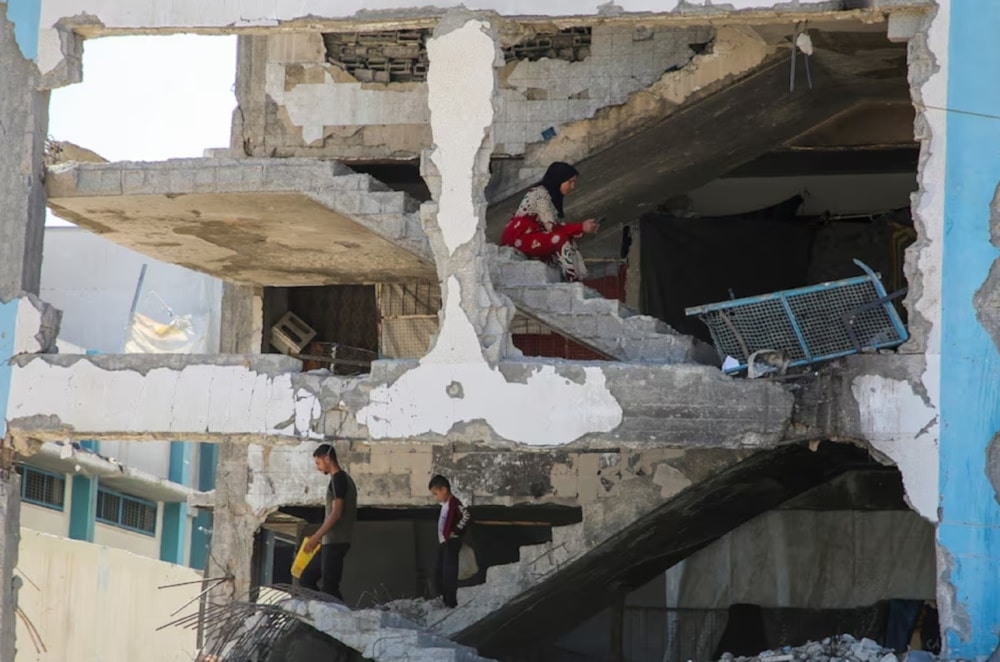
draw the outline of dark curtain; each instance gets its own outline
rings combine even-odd
[[[640,246],[641,274],[640,303],[642,312],[665,321],[678,331],[711,341],[706,327],[695,318],[686,317],[684,308],[728,300],[731,295],[740,298],[807,285],[808,270],[816,226],[812,219],[796,218],[795,214],[803,199],[797,196],[775,206],[736,216],[691,218],[680,218],[667,214],[648,214],[640,219]]]

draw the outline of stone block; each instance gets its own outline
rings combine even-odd
[[[575,498],[578,494],[578,480],[576,474],[554,474],[550,476],[553,496],[564,498]]]
[[[97,168],[85,167],[80,167],[78,172],[77,187],[81,194],[92,196],[120,195],[122,191],[122,173],[119,167],[101,167]]]
[[[260,165],[248,165],[240,167],[240,173],[239,190],[244,192],[249,191],[261,191],[265,190],[264,183],[264,167],[261,163]]]
[[[265,164],[263,174],[264,185],[268,190],[295,191],[311,188],[316,173],[312,172],[307,168],[298,165],[284,164],[278,159],[274,159],[273,162]]]
[[[216,180],[218,168],[207,166],[202,166],[193,171],[192,192],[199,193],[215,193],[218,189],[218,185]]]

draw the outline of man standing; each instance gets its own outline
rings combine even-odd
[[[322,544],[321,552],[310,563],[303,572],[300,583],[305,589],[320,590],[319,580],[322,579],[322,590],[338,599],[343,600],[340,588],[344,559],[350,548],[353,528],[357,515],[357,491],[353,480],[339,465],[334,447],[330,444],[323,443],[313,452],[316,469],[330,477],[326,497],[325,518],[321,526],[306,542],[306,551],[312,551],[318,545]]]

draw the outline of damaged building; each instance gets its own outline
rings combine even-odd
[[[184,491],[185,506],[211,520],[211,539],[196,600],[158,625],[190,629],[205,660],[683,660],[746,656],[847,633],[902,652],[911,644],[950,659],[987,660],[999,646],[1000,405],[991,388],[1000,362],[999,151],[1000,5],[962,0],[503,2],[440,2],[420,9],[392,2],[108,2],[0,1],[0,223],[0,407],[4,411],[0,464],[0,662],[20,660],[28,641],[18,610],[21,470],[75,442],[190,442],[214,465],[214,484]],[[81,82],[86,42],[115,35],[239,35],[231,143],[198,159],[111,163],[81,147],[53,158],[47,127],[50,91]],[[84,353],[59,344],[59,311],[39,298],[46,210],[131,251],[223,281],[217,341],[202,353]],[[583,282],[564,282],[557,270],[497,243],[526,191],[558,160],[577,166],[579,186],[566,200],[566,219],[602,218],[598,233],[579,242],[591,275]],[[314,470],[312,451],[331,442],[358,489],[358,521],[345,569],[343,604],[289,585],[294,551],[322,520],[326,478]],[[433,600],[437,513],[426,486],[435,473],[446,474],[471,511],[477,570],[463,581],[455,610]]]

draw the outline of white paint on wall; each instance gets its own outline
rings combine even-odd
[[[446,435],[455,425],[483,421],[504,439],[536,446],[553,446],[567,444],[589,433],[609,432],[620,424],[623,416],[621,406],[608,390],[603,372],[597,367],[584,368],[584,381],[577,383],[559,375],[551,365],[539,368],[523,383],[508,383],[499,370],[489,365],[482,356],[479,340],[460,305],[457,279],[452,278],[446,289],[445,323],[435,346],[416,368],[407,372],[392,384],[378,387],[371,393],[370,404],[357,413],[358,422],[367,426],[372,438],[403,438],[431,432]],[[449,395],[455,392],[455,384],[461,389],[461,396]]]
[[[495,41],[484,31],[490,24],[478,21],[469,21],[462,27],[430,40],[427,49],[430,65],[428,71],[428,102],[435,145],[431,158],[440,173],[442,183],[437,220],[449,253],[471,240],[478,229],[476,209],[471,193],[476,156],[494,119],[495,76],[492,71],[497,55]]]
[[[175,616],[170,615],[200,593],[200,573],[189,568],[170,564],[104,546],[53,536],[22,528],[18,571],[32,581],[25,582],[18,594],[18,606],[36,627],[48,651],[37,653],[23,621],[17,621],[17,662],[60,662],[69,660],[112,662],[181,662],[195,659],[197,643],[195,631],[178,627],[158,628],[197,609],[197,604]],[[187,583],[176,588],[158,589],[162,585]]]
[[[37,359],[14,369],[7,417],[9,421],[30,416],[55,416],[63,424],[83,434],[178,434],[191,440],[225,434],[242,435],[268,435],[308,438],[317,436],[311,428],[321,411],[314,395],[300,391],[292,385],[291,374],[267,375],[240,366],[190,365],[181,369],[155,368],[144,374],[131,369],[105,370],[88,359],[82,359],[65,368]]]
[[[280,106],[284,107],[292,123],[302,129],[303,142],[308,145],[323,139],[325,126],[383,125],[425,123],[429,121],[426,84],[396,85],[382,89],[366,87],[361,83],[335,82],[329,71],[324,71],[324,83],[301,83],[285,91],[285,67],[281,64],[269,63],[266,70],[266,93]]]
[[[937,410],[915,392],[910,382],[888,378],[878,375],[866,375],[853,378],[851,389],[859,408],[861,430],[866,440],[895,463],[901,472],[908,503],[918,513],[931,522],[937,522],[939,499],[939,455]]]
[[[920,252],[917,265],[921,274],[922,294],[916,301],[916,308],[931,324],[926,341],[926,354],[939,357],[941,350],[941,334],[940,330],[942,274],[941,267],[943,259],[946,157],[947,141],[947,111],[941,109],[948,108],[948,53],[950,18],[950,2],[939,2],[936,14],[927,35],[928,46],[936,59],[937,69],[920,89],[921,103],[926,107],[918,107],[917,112],[923,115],[929,134],[929,144],[924,147],[928,156],[924,163],[919,177],[920,193],[915,198],[915,212],[923,221],[922,238],[926,243]],[[925,385],[933,402],[938,403],[939,383],[930,383],[925,378]]]
[[[176,0],[167,4],[156,0],[135,0],[125,3],[115,0],[42,0],[39,46],[39,65],[43,74],[52,71],[62,60],[60,38],[56,27],[62,19],[84,14],[95,17],[107,30],[131,30],[154,29],[168,31],[182,31],[193,28],[236,29],[276,25],[280,22],[307,17],[347,18],[360,12],[420,7],[420,3],[409,3],[399,0],[344,0],[333,5],[324,0],[220,0],[209,2],[202,0]],[[437,0],[433,6],[444,9],[464,6],[471,10],[489,10],[512,16],[567,16],[600,14],[602,10],[662,13],[676,11],[682,0],[617,0],[612,7],[603,0],[554,0],[541,4],[534,0]],[[737,10],[773,7],[779,3],[774,0],[727,0],[725,7]],[[824,3],[829,0],[797,0],[801,7]]]

